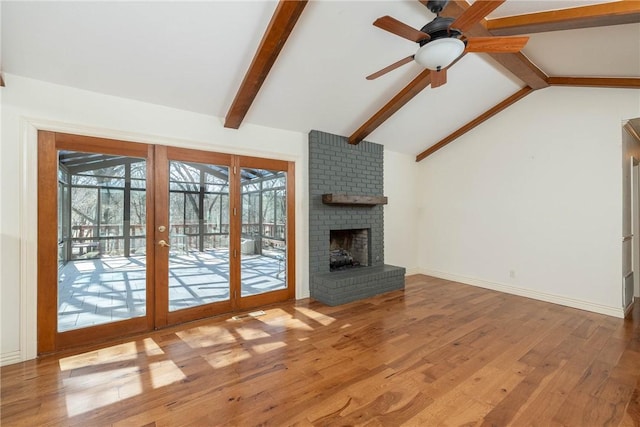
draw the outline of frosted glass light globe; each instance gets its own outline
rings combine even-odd
[[[426,68],[432,70],[444,69],[450,65],[464,52],[465,46],[464,42],[456,38],[440,38],[429,42],[420,47],[414,57],[416,62]]]

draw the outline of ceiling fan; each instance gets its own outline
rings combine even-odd
[[[430,69],[431,87],[435,88],[447,82],[446,71],[451,66],[467,52],[502,53],[512,53],[519,52],[526,44],[530,37],[466,37],[464,33],[507,0],[477,0],[455,19],[439,16],[450,0],[430,0],[421,2],[426,4],[427,8],[436,15],[434,19],[418,30],[390,16],[384,16],[376,20],[372,25],[419,44],[420,46],[416,53],[400,60],[366,77],[369,81],[375,79],[397,68],[414,60],[423,67]]]

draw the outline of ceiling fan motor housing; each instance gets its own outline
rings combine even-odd
[[[434,40],[442,38],[451,38],[453,37],[458,38],[463,34],[459,31],[450,27],[454,20],[454,18],[449,18],[437,16],[435,19],[425,25],[420,31],[429,34],[430,39],[424,40],[419,42],[420,46],[422,46],[427,43]]]
[[[433,13],[437,15],[445,8],[449,1],[450,0],[429,0],[427,3],[427,8]]]

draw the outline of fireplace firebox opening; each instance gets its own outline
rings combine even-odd
[[[352,268],[367,266],[369,265],[369,229],[348,229],[344,230],[330,230],[330,271],[342,270]]]

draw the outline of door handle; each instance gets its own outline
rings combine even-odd
[[[158,240],[158,245],[162,247],[167,247],[167,248],[171,246],[164,240],[160,240],[159,242]]]

